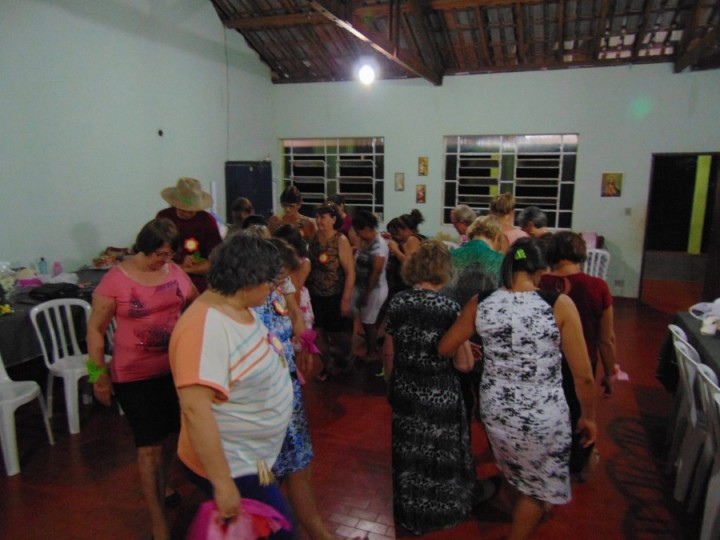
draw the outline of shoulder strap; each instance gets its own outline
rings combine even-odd
[[[552,308],[554,305],[561,293],[556,291],[542,290],[538,290],[537,292]]]

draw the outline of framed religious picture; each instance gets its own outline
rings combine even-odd
[[[421,176],[427,176],[428,174],[428,157],[419,157],[418,160],[418,175]]]
[[[602,173],[601,196],[603,197],[620,197],[622,188],[623,173]]]
[[[417,184],[416,187],[416,203],[418,204],[422,204],[426,203],[426,184]]]
[[[395,191],[404,191],[405,187],[405,177],[404,173],[400,172],[396,172],[394,175],[394,179]]]

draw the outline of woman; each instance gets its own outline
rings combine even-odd
[[[294,249],[299,261],[297,268],[291,271],[290,276],[293,285],[295,289],[295,299],[301,311],[306,330],[314,328],[314,317],[309,292],[306,286],[307,279],[311,270],[311,263],[308,257],[307,245],[298,230],[289,225],[283,225],[274,231],[273,236],[284,240]]]
[[[476,219],[467,230],[468,236],[468,242],[451,252],[454,273],[458,273],[472,263],[477,262],[481,264],[487,274],[492,275],[499,281],[503,255],[499,253],[500,239],[503,233],[499,222],[491,216],[484,216]]]
[[[351,246],[355,249],[359,247],[360,241],[355,228],[353,225],[353,218],[347,211],[344,196],[337,194],[328,196],[325,204],[333,204],[337,206],[342,222],[342,224],[339,230],[345,235],[347,236]]]
[[[284,212],[282,216],[272,215],[269,220],[268,226],[271,233],[284,224],[289,224],[297,228],[308,242],[314,237],[316,230],[315,224],[312,218],[300,214],[300,210],[303,204],[302,195],[298,188],[293,185],[289,185],[282,193],[280,197],[280,202]]]
[[[484,352],[484,370],[480,387],[480,408],[482,420],[499,468],[512,487],[520,492],[514,509],[510,538],[514,540],[528,538],[552,506],[570,501],[569,455],[572,428],[581,433],[585,447],[594,444],[596,433],[593,381],[577,309],[568,296],[538,293],[538,282],[547,265],[536,240],[527,238],[516,241],[505,256],[502,269],[504,287],[490,294],[479,303],[477,297],[467,303],[457,321],[442,339],[438,349],[440,354],[452,354],[476,332],[482,337]],[[562,353],[567,358],[583,411],[576,425],[571,427],[568,408],[562,389],[561,370]]]
[[[238,197],[233,202],[231,206],[231,211],[232,223],[231,223],[227,234],[234,234],[240,231],[244,228],[243,225],[245,219],[255,214],[254,206],[248,198],[244,197]]]
[[[388,287],[385,271],[386,262],[388,258],[388,246],[377,230],[378,222],[377,217],[371,212],[364,210],[360,210],[356,212],[353,220],[361,242],[360,247],[356,254],[356,276],[353,300],[358,309],[360,321],[363,327],[366,344],[366,362],[372,362],[379,361],[377,342],[377,324],[379,314],[388,294]]]
[[[477,218],[477,214],[468,205],[458,205],[451,211],[450,220],[453,226],[460,236],[459,245],[461,246],[468,242],[469,238],[467,234],[467,231],[470,226]]]
[[[520,238],[528,237],[528,234],[521,229],[514,226],[515,208],[515,197],[510,193],[506,192],[497,196],[491,201],[490,210],[490,215],[495,216],[501,225],[504,235],[501,239],[500,252],[504,254],[515,241]]]
[[[264,304],[281,269],[277,250],[269,241],[242,234],[229,237],[213,254],[208,288],[182,316],[173,333],[170,344],[170,361],[183,416],[177,453],[191,479],[215,500],[221,518],[231,520],[237,518],[241,496],[268,504],[289,518],[290,512],[270,472],[282,447],[293,407],[293,390],[288,366],[278,341],[257,318],[252,308]],[[292,532],[280,530],[270,538],[293,538]]]
[[[419,210],[413,209],[410,214],[404,214],[391,220],[388,224],[387,228],[391,235],[391,239],[387,242],[391,254],[401,263],[413,253],[419,246],[425,237],[418,232],[418,226],[425,220]]]
[[[184,271],[189,274],[190,278],[200,293],[204,291],[207,286],[207,274],[210,267],[209,256],[212,251],[222,240],[217,222],[213,216],[205,210],[212,206],[213,200],[212,196],[203,190],[199,180],[192,178],[183,177],[178,180],[176,186],[163,189],[161,195],[165,201],[169,203],[170,207],[157,212],[156,218],[167,218],[175,224],[179,233],[180,241],[173,257],[174,262],[181,266]]]
[[[454,322],[460,310],[460,305],[437,292],[449,281],[451,267],[449,249],[440,241],[425,241],[403,265],[403,277],[413,288],[399,293],[390,301],[385,320],[386,336],[383,349],[384,371],[389,387],[389,399],[392,409],[393,508],[396,525],[418,535],[455,525],[467,517],[472,507],[475,473],[466,415],[459,382],[454,372],[452,355],[442,356],[437,355],[437,342]],[[458,366],[469,370],[467,351],[463,349],[456,361]]]
[[[586,243],[579,234],[568,231],[562,231],[553,235],[548,244],[547,253],[548,261],[554,270],[549,274],[543,275],[540,282],[540,288],[565,293],[573,300],[579,312],[593,375],[594,376],[599,358],[602,362],[604,374],[602,381],[605,396],[610,396],[612,392],[612,377],[615,373],[616,365],[616,340],[614,330],[613,300],[607,284],[604,280],[582,273],[580,266],[586,259]],[[574,442],[571,457],[571,473],[581,473],[581,480],[585,477],[591,465],[592,448],[581,448]],[[578,400],[567,367],[563,365],[563,384],[572,419],[576,420],[580,411]]]
[[[197,291],[187,275],[172,259],[180,241],[177,229],[169,219],[155,219],[146,224],[137,236],[134,248],[135,254],[110,269],[94,291],[87,335],[90,379],[96,399],[106,406],[111,404],[111,396],[114,392],[130,424],[138,451],[137,458],[143,492],[150,512],[154,539],[170,538],[170,530],[164,508],[165,503],[175,507],[179,502],[178,494],[171,491],[166,497],[167,474],[174,455],[174,441],[179,429],[179,407],[169,366],[168,347],[171,333],[183,309],[197,296]],[[113,355],[109,373],[104,361],[106,329],[114,318],[116,322]]]
[[[273,467],[272,472],[281,483],[286,482],[289,501],[299,521],[313,540],[333,540],[334,536],[326,528],[319,513],[311,481],[311,464],[313,453],[308,424],[304,407],[298,369],[300,367],[306,374],[311,367],[313,347],[311,338],[306,331],[300,311],[294,296],[295,290],[289,275],[297,267],[299,262],[292,247],[278,237],[270,240],[278,250],[283,269],[277,279],[278,285],[262,305],[252,309],[273,335],[280,339],[289,368],[293,386],[293,411],[280,454]]]
[[[349,241],[339,230],[341,223],[338,209],[333,205],[323,205],[316,210],[317,233],[309,244],[309,256],[311,263],[311,270],[306,284],[310,293],[316,328],[318,332],[318,345],[323,356],[324,366],[321,379],[334,368],[335,363],[346,365],[350,354],[351,340],[351,331],[349,318],[351,314],[351,297],[355,282],[355,266]]]

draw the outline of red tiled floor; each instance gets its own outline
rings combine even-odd
[[[630,383],[619,383],[612,399],[598,399],[600,465],[587,483],[574,485],[572,503],[555,509],[551,519],[540,527],[535,538],[628,539],[687,539],[695,537],[698,517],[686,517],[671,496],[671,480],[662,474],[664,429],[672,397],[654,379],[657,356],[671,316],[627,299],[616,302],[616,323],[620,364],[631,375]],[[53,421],[57,444],[53,448],[48,445],[36,405],[26,405],[17,412],[22,474],[8,479],[0,470],[0,540],[31,539],[85,540],[101,538],[130,540],[150,538],[149,521],[140,492],[134,450],[125,420],[114,411],[92,406],[83,409],[81,434],[70,437],[60,403],[56,403],[57,411]],[[389,409],[382,380],[374,377],[372,367],[359,363],[351,374],[322,383],[309,381],[304,392],[316,455],[313,465],[313,478],[321,512],[329,527],[341,538],[364,536],[374,540],[409,537],[393,527]],[[456,527],[422,536],[422,540],[502,539],[509,531],[510,516],[507,508],[486,507],[474,518]],[[181,507],[171,512],[176,538],[183,538],[202,496],[177,473],[174,478],[183,497]],[[473,443],[479,477],[488,477],[496,471],[480,424],[473,424]]]

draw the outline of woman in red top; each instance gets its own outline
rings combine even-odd
[[[613,302],[607,283],[603,280],[584,273],[579,266],[586,260],[586,243],[579,234],[568,231],[562,231],[554,234],[547,244],[547,259],[553,269],[551,273],[543,275],[540,281],[540,288],[547,290],[554,290],[568,295],[574,302],[579,312],[589,356],[594,374],[599,359],[602,363],[604,372],[602,383],[605,396],[610,396],[612,392],[612,378],[616,368],[616,340],[614,331]],[[580,473],[582,479],[592,464],[590,460],[592,453],[590,448],[581,448],[574,437],[571,455],[571,472]],[[579,414],[579,405],[565,362],[563,362],[563,386],[573,422]]]

